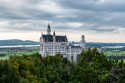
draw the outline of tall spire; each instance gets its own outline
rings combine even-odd
[[[55,31],[54,29],[53,36],[55,36]]]
[[[47,33],[49,36],[51,32],[50,25],[49,23],[47,29]]]
[[[48,29],[50,29],[50,24],[48,24]]]

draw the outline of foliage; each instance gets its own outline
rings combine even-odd
[[[19,82],[19,76],[15,71],[15,69],[11,66],[7,60],[3,61],[4,60],[0,60],[0,83],[14,83]]]
[[[33,54],[29,56],[28,55],[18,56],[11,56],[9,60],[3,61],[1,59],[0,69],[1,67],[0,72],[5,71],[5,73],[2,73],[0,77],[0,83],[10,83],[10,81],[13,82],[12,77],[15,80],[19,80],[13,83],[45,83],[47,82],[48,83],[60,82],[62,83],[70,81],[69,80],[69,73],[68,68],[70,71],[71,67],[71,63],[68,60],[63,58],[62,55],[58,54],[55,56],[49,56],[42,58],[40,54],[36,53],[38,54]],[[14,76],[11,76],[14,74],[15,75],[15,79]],[[9,75],[12,78],[8,78]],[[8,65],[10,66],[5,66]],[[11,68],[12,70],[9,69]],[[2,67],[3,66],[5,67]],[[8,69],[10,70],[7,70]]]
[[[103,53],[99,53],[96,48],[92,49],[89,48],[88,50],[83,50],[82,52],[80,61],[76,64],[75,62],[72,63],[65,58],[60,54],[58,54],[54,56],[41,57],[41,55],[37,53],[35,54],[19,56],[10,56],[9,60],[0,60],[0,83],[114,83],[112,82],[116,83],[116,82],[120,83],[124,83],[125,81],[125,64],[123,60],[118,61],[117,59],[111,60],[108,59]]]
[[[71,78],[70,80],[74,82],[87,83],[106,83],[119,82],[125,78],[122,78],[125,76],[125,68],[124,70],[125,64],[124,64],[122,59],[121,62],[115,62],[115,60],[113,61],[109,60],[103,53],[99,53],[96,48],[92,49],[88,49],[88,51],[83,50],[82,53],[82,57],[77,66],[72,70],[71,74]],[[124,76],[120,78],[119,74],[120,75]],[[113,64],[118,64],[118,67],[117,65],[113,66],[115,65]],[[122,72],[119,71],[121,70]]]

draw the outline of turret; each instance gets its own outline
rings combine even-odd
[[[55,31],[54,29],[53,36],[53,56],[55,56],[55,51],[56,39]]]
[[[85,42],[85,37],[86,36],[82,35],[81,40],[81,45],[82,49],[85,49],[85,45],[86,41]]]
[[[53,36],[53,42],[56,42],[56,36],[55,31],[54,29]]]
[[[54,29],[53,36],[55,36],[55,31]]]
[[[48,24],[47,31],[47,35],[50,35],[51,33],[50,24]]]

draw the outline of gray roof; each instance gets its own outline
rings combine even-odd
[[[71,46],[71,48],[83,48],[80,46]]]
[[[43,39],[47,42],[52,42],[53,40],[53,36],[51,35],[42,35]]]
[[[42,35],[42,36],[46,43],[47,42],[53,42],[53,35]],[[56,42],[67,42],[68,41],[66,36],[56,36],[55,39],[56,37]]]
[[[78,49],[83,47],[80,46],[74,46],[70,44],[68,45],[72,47],[70,48]],[[69,49],[69,47],[66,48]]]

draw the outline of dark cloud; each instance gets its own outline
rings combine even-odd
[[[77,0],[57,0],[58,3],[64,7],[73,9],[84,10],[100,11],[106,11],[110,12],[108,11],[119,12],[124,12],[125,10],[124,8],[125,2],[124,0],[120,0],[116,1],[112,0],[81,0],[83,1],[79,0],[75,1]]]
[[[5,30],[7,31],[11,30],[12,31],[37,31],[46,30],[46,27],[49,21],[54,29],[65,30],[82,30],[86,31],[87,30],[91,30],[95,31],[99,33],[105,32],[109,32],[113,33],[115,31],[119,28],[124,28],[125,26],[124,21],[125,23],[125,15],[124,17],[125,11],[125,7],[124,9],[125,1],[123,0],[116,0],[118,1],[110,0],[1,0],[0,3],[0,28]],[[1,24],[4,23],[5,22],[5,24],[6,25]],[[108,27],[109,28],[104,28],[104,27]],[[7,22],[4,21],[9,21]]]

